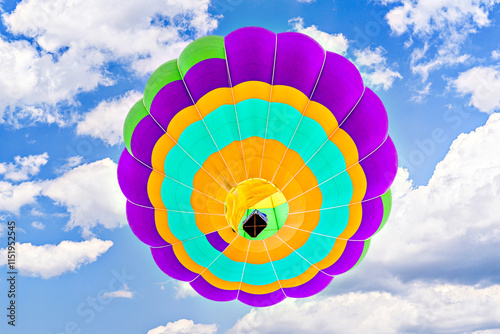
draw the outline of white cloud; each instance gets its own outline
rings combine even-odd
[[[126,221],[125,212],[125,199],[122,194],[118,185],[116,174],[117,165],[108,158],[88,164],[81,165],[53,180],[43,182],[43,195],[47,196],[54,200],[58,205],[65,206],[70,214],[70,220],[66,226],[69,229],[80,227],[83,237],[88,237],[92,235],[91,229],[98,224],[102,224],[105,228],[112,229],[124,225]]]
[[[83,157],[81,156],[72,156],[68,158],[67,158],[65,163],[61,166],[57,168],[56,168],[55,172],[60,174],[63,173],[70,171],[73,168],[79,165],[83,162]]]
[[[464,94],[471,95],[469,105],[471,105],[483,112],[490,113],[500,109],[500,72],[494,67],[488,67],[478,66],[461,73],[452,83],[452,84],[460,94]]]
[[[381,46],[374,49],[368,47],[362,50],[354,50],[355,60],[356,65],[361,68],[361,73],[367,84],[376,87],[380,87],[386,90],[390,88],[395,80],[402,77],[400,73],[390,68],[387,64],[387,60],[384,55],[386,52]],[[320,30],[314,25],[307,27],[304,26],[304,21],[302,17],[298,17],[287,21],[291,25],[293,30],[307,35],[313,38],[320,43],[325,50],[345,55],[349,47],[349,42],[343,34],[330,34]]]
[[[213,334],[217,332],[217,324],[196,324],[191,320],[181,319],[174,322],[170,322],[165,326],[160,326],[156,328],[149,330],[146,334]]]
[[[32,227],[39,230],[43,230],[45,227],[46,226],[42,223],[37,221],[33,221],[31,224]]]
[[[378,47],[374,49],[368,47],[362,50],[355,50],[354,53],[356,59],[355,62],[361,69],[362,76],[365,80],[367,85],[371,85],[377,87],[381,87],[385,90],[389,89],[395,80],[402,77],[400,73],[391,69],[387,65],[387,58],[383,55],[387,52],[382,47]]]
[[[490,269],[496,266],[500,244],[500,228],[497,209],[500,205],[500,155],[496,154],[500,140],[500,114],[492,114],[486,124],[469,133],[460,135],[453,143],[445,158],[437,165],[428,185],[413,188],[407,171],[400,169],[394,185],[398,189],[407,189],[394,195],[392,212],[388,222],[380,234],[375,237],[365,262],[361,265],[359,270],[380,270],[402,279],[428,278],[443,279],[448,277],[465,282],[475,282],[493,279]],[[430,141],[422,143],[429,149],[432,145]]]
[[[48,161],[49,156],[46,151],[42,154],[38,155],[30,155],[26,157],[16,156],[14,159],[14,163],[0,163],[0,175],[3,174],[4,178],[15,182],[28,180],[29,178],[38,174],[40,170],[40,167],[45,165]]]
[[[425,84],[424,85],[422,88],[418,89],[414,89],[414,93],[412,97],[411,98],[412,101],[419,102],[423,102],[424,100],[430,93],[431,88],[432,84],[430,81],[429,83]]]
[[[198,297],[199,295],[191,286],[188,282],[178,281],[177,280],[173,282],[176,293],[175,298],[178,299],[183,299],[189,297]]]
[[[73,272],[82,266],[96,261],[99,256],[103,254],[113,245],[112,241],[105,241],[98,239],[92,239],[80,242],[68,241],[62,241],[57,245],[49,244],[38,246],[27,243],[17,244],[16,249],[19,255],[17,262],[17,266],[21,275],[35,277],[40,277],[46,279],[58,276],[68,272]],[[0,249],[0,266],[6,265],[6,249]]]
[[[315,0],[297,0],[298,2],[303,3],[311,3],[317,1]]]
[[[142,93],[135,91],[129,91],[120,97],[105,101],[103,101],[95,108],[83,116],[83,118],[78,124],[76,130],[78,135],[89,135],[94,138],[98,138],[110,145],[115,145],[121,143],[123,140],[123,125],[126,117],[131,107],[142,97]]]
[[[398,2],[402,4],[394,8],[385,16],[391,28],[396,34],[400,35],[406,32],[410,31],[416,34],[430,34],[437,31],[457,28],[461,25],[465,25],[470,28],[473,26],[482,27],[489,25],[490,21],[488,17],[489,11],[498,0],[464,0],[460,1],[450,0],[401,0],[392,2]]]
[[[52,199],[58,205],[66,207],[70,217],[65,229],[71,230],[76,227],[80,228],[82,235],[86,238],[93,236],[92,229],[99,224],[108,229],[119,227],[126,223],[125,206],[125,199],[119,187],[116,176],[117,165],[111,159],[107,158],[93,163],[80,165],[54,179],[34,182],[26,182],[16,185],[0,180],[0,211],[4,211],[19,215],[21,207],[36,203],[39,196],[46,196]]]
[[[496,60],[500,59],[500,50],[494,50],[493,52],[492,50],[491,57],[495,60]]]
[[[310,299],[303,301],[288,300],[272,307],[260,309],[253,309],[241,319],[228,333],[377,333],[385,334],[398,333],[461,333],[488,328],[500,328],[500,285],[480,287],[446,284],[431,285],[416,283],[405,287],[408,289],[399,294],[375,291],[369,292],[352,292],[319,299]]]
[[[348,49],[349,43],[347,39],[342,33],[334,34],[329,34],[320,30],[314,25],[307,27],[304,26],[304,21],[302,17],[298,17],[292,19],[287,22],[291,25],[293,30],[307,35],[315,39],[325,50],[338,53],[344,55]]]
[[[30,215],[35,216],[43,216],[46,214],[40,210],[36,208],[32,208],[30,211]]]
[[[100,85],[114,84],[106,70],[108,62],[116,62],[140,75],[148,74],[165,61],[177,57],[184,47],[195,37],[206,35],[217,27],[219,17],[215,17],[208,13],[210,0],[151,0],[146,4],[131,0],[121,1],[79,0],[68,2],[61,1],[27,0],[19,3],[13,12],[2,14],[3,22],[10,32],[16,35],[16,40],[8,42],[0,38],[0,118],[18,127],[38,122],[54,123],[64,125],[71,121],[71,116],[61,114],[58,103],[75,104],[75,96],[81,92],[93,91]]]
[[[0,37],[0,62],[2,66],[0,70],[0,115],[3,120],[17,127],[24,125],[30,125],[38,122],[63,125],[67,122],[67,118],[55,107],[58,102],[74,103],[73,98],[79,92],[92,90],[99,85],[109,85],[113,82],[102,72],[97,69],[105,63],[104,54],[96,50],[85,50],[85,53],[72,47],[58,57],[43,50],[38,51],[35,45],[23,40],[7,42]]]
[[[42,187],[38,182],[24,182],[18,185],[11,184],[10,182],[0,181],[0,211],[5,211],[10,212],[15,214],[19,214],[20,209],[22,206],[36,203],[36,197],[41,193]]]
[[[130,291],[127,285],[124,285],[122,290],[110,291],[103,293],[102,297],[103,299],[107,299],[124,298],[129,299],[133,298],[134,292]]]
[[[464,0],[460,1],[450,0],[401,0],[397,1],[382,1],[383,4],[392,3],[399,4],[390,10],[385,17],[393,32],[397,35],[408,33],[410,39],[417,37],[425,41],[432,40],[431,45],[437,45],[430,57],[424,58],[420,57],[420,61],[412,60],[411,68],[413,72],[421,75],[423,81],[427,80],[429,73],[445,66],[451,66],[465,62],[471,57],[466,54],[461,54],[460,49],[469,34],[476,33],[478,29],[488,26],[491,22],[488,16],[494,5],[500,2],[500,0]],[[414,52],[420,52],[417,48]]]

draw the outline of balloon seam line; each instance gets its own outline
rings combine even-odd
[[[336,275],[332,275],[325,272],[321,269],[319,268],[314,264],[308,260],[303,256],[296,250],[294,249],[286,242],[281,238],[278,236],[277,236],[284,244],[288,246],[291,250],[297,254],[313,267],[324,274],[331,277],[333,277]],[[309,279],[308,283],[310,281]]]
[[[304,164],[295,174],[285,185],[283,188],[284,190],[288,185],[307,165],[317,154],[323,147],[325,145],[326,145],[338,130],[344,123],[351,114],[356,108],[364,95],[366,86],[363,86],[363,91],[360,97],[356,103],[351,110],[342,121],[335,129],[327,138],[324,142],[308,160]]]
[[[274,84],[275,71],[277,54],[277,50],[278,38],[277,34],[275,34],[275,46],[273,64],[273,68],[271,82],[269,98],[267,117],[266,122],[265,133],[264,137],[262,153],[261,158],[261,162],[259,172],[259,178],[261,178],[263,163],[265,152],[267,137],[269,121],[270,112],[272,101],[273,90]]]
[[[315,84],[304,109],[301,114],[301,117],[297,125],[284,153],[271,181],[272,182],[273,182],[277,174],[288,151],[302,121],[311,101],[312,97],[313,97],[318,84],[322,74],[326,61],[327,52],[323,48],[324,54],[324,58],[321,69],[317,77]]]
[[[220,156],[227,168],[229,173],[233,179],[234,182],[237,183],[227,163],[222,155],[219,148],[212,135],[207,125],[199,110],[197,105],[194,100],[186,83],[183,76],[181,74],[181,78],[185,87],[186,91],[188,94],[198,114],[213,142]],[[178,62],[177,61],[177,65],[179,73],[181,73],[180,70]]]
[[[248,258],[249,251],[251,243],[249,240],[247,249],[244,263],[242,273],[238,290],[236,298],[236,300],[238,300],[241,289],[241,288],[243,281],[244,273],[245,271]]]
[[[267,241],[263,240],[263,243],[269,258],[271,266],[272,266],[274,272],[278,283],[282,292],[285,296],[286,297],[288,297],[285,292],[281,284],[281,282],[278,276],[274,266],[273,262],[271,258],[267,247],[266,242]]]
[[[168,245],[158,247],[154,247],[150,246],[152,248],[163,248],[175,245],[178,245],[188,241],[190,241],[212,233],[214,233],[222,230],[227,228],[229,227],[225,227],[220,229],[219,229],[206,234],[203,234],[193,237],[183,240],[179,240],[179,241],[173,243],[169,243]],[[169,242],[164,239],[163,240],[168,243]],[[191,269],[185,268],[189,270]],[[171,233],[170,229],[169,230]],[[185,267],[184,264],[183,266]],[[174,236],[175,238],[175,235]]]
[[[374,197],[357,202],[351,202],[347,204],[330,207],[304,211],[296,212],[292,212],[288,214],[290,215],[299,214],[303,213],[314,212],[339,208],[354,205],[361,204],[381,197],[383,194]]]
[[[330,181],[341,174],[345,173],[346,172],[350,169],[357,165],[358,165],[367,158],[376,152],[387,140],[388,136],[387,136],[383,142],[375,149],[363,158],[359,160],[341,172],[340,172],[324,181],[318,184],[304,192],[287,201],[290,202],[314,189],[321,186],[323,184]]]
[[[212,264],[216,262],[219,257],[223,255],[224,251],[236,240],[237,236],[235,236],[235,237],[223,251],[219,253],[219,255],[206,267],[192,280],[191,279],[190,283],[194,281],[198,278],[203,275],[203,273],[209,269]],[[226,228],[230,227],[228,226],[229,227],[224,227]]]
[[[228,62],[228,58],[225,45],[225,38],[224,41],[224,50],[226,61],[226,65],[229,81],[231,92],[234,107],[236,120],[237,124],[240,141],[240,144],[242,153],[243,163],[246,177],[248,180],[248,173],[246,165],[246,160],[243,145],[243,143],[239,121],[239,117],[238,116],[236,103],[235,99],[234,92],[231,75]]]
[[[366,241],[368,239],[355,239],[345,238],[335,237],[319,233],[302,229],[300,228],[289,226],[287,224],[287,227],[311,234],[314,234],[319,236],[326,237],[332,239],[345,241],[349,241],[362,242]],[[355,234],[357,232],[356,230]]]

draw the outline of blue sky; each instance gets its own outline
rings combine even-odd
[[[2,313],[1,333],[288,333],[500,333],[500,219],[497,212],[500,205],[500,14],[498,0],[378,0],[364,1],[232,0],[70,1],[25,0],[21,2],[0,0],[0,137],[3,144],[0,153],[0,294],[1,310],[7,305],[5,271],[6,222],[13,219],[17,222],[19,266],[17,327],[9,328]],[[257,25],[276,32],[298,31],[316,38],[326,49],[345,55],[359,67],[366,84],[380,96],[388,111],[391,135],[399,152],[400,168],[393,187],[394,197],[393,212],[384,230],[376,236],[362,265],[335,280],[323,293],[305,300],[289,300],[267,309],[255,310],[238,302],[216,303],[198,296],[187,286],[174,281],[158,270],[147,248],[128,229],[124,211],[125,200],[116,182],[116,164],[123,147],[121,132],[123,121],[130,107],[139,99],[149,74],[159,65],[177,56],[192,39],[209,34],[225,35],[239,27]]]

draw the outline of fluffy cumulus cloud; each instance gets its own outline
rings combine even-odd
[[[401,74],[393,69],[392,66],[387,66],[387,59],[385,55],[386,51],[380,46],[373,49],[369,47],[362,49],[353,49],[354,56],[353,60],[360,69],[363,76],[367,84],[372,86],[372,88],[381,88],[385,90],[389,89],[395,80],[402,78]],[[325,50],[341,54],[345,56],[349,48],[349,42],[343,34],[330,34],[320,30],[314,25],[305,27],[303,18],[298,17],[288,21],[293,30],[307,35],[313,38],[321,44]]]
[[[59,102],[74,103],[73,96],[82,91],[89,91],[100,85],[109,85],[113,82],[98,68],[104,64],[105,58],[103,53],[97,50],[88,50],[84,52],[71,48],[60,55],[55,55],[42,50],[38,50],[36,45],[24,40],[7,42],[0,37],[0,62],[4,66],[0,67],[0,122],[7,122],[17,127],[38,123],[65,125],[69,117],[65,116],[55,107]]]
[[[461,73],[452,83],[455,89],[461,94],[470,95],[470,100],[469,105],[471,105],[483,112],[491,113],[500,109],[500,72],[494,67],[488,67],[478,66]]]
[[[123,95],[123,96],[99,103],[98,106],[83,116],[83,119],[77,124],[77,134],[82,135],[89,135],[95,138],[99,138],[109,145],[115,145],[120,143],[124,140],[122,135],[124,122],[129,110],[142,96],[142,94],[136,91],[130,91]]]
[[[130,291],[128,287],[129,286],[123,285],[123,289],[114,291],[108,291],[104,293],[101,297],[101,298],[105,299],[109,299],[124,298],[129,299],[133,298],[134,294],[134,292]]]
[[[324,298],[301,302],[291,300],[266,309],[254,309],[239,320],[229,333],[364,333],[469,333],[474,330],[500,328],[500,286],[479,287],[447,284],[429,285],[416,283],[407,287],[407,290],[400,294],[393,294],[386,292],[352,292]]]
[[[414,50],[414,55],[421,54],[417,59],[412,59],[412,71],[422,76],[422,80],[426,80],[430,72],[445,66],[453,65],[467,61],[470,57],[465,54],[460,54],[460,48],[469,34],[475,33],[479,29],[490,25],[489,13],[500,0],[465,0],[461,1],[447,0],[398,0],[396,1],[380,1],[384,4],[397,4],[386,14],[386,19],[392,30],[396,35],[408,34],[412,37],[421,38],[425,40],[438,39],[431,44],[438,45],[431,54],[427,54],[427,47],[422,55],[421,50]]]
[[[497,265],[500,246],[500,226],[496,207],[500,207],[500,155],[493,153],[498,151],[498,143],[500,139],[500,114],[492,114],[486,124],[467,134],[461,134],[453,143],[445,158],[437,165],[428,185],[412,188],[407,171],[401,170],[395,185],[401,189],[410,189],[394,195],[393,210],[389,222],[373,243],[369,253],[367,270],[371,268],[382,268],[404,280],[412,277],[445,278],[459,279],[465,282],[474,282],[484,279],[500,283],[500,278],[490,271]]]
[[[73,103],[76,94],[94,89],[100,85],[112,85],[113,81],[105,70],[108,62],[118,62],[140,75],[148,73],[167,60],[178,56],[181,50],[195,37],[204,35],[218,27],[218,18],[208,14],[209,0],[174,0],[170,1],[152,0],[146,4],[132,0],[120,1],[79,0],[70,2],[60,1],[28,0],[19,3],[13,11],[2,15],[3,22],[10,32],[19,37],[14,41],[6,41],[0,37],[0,111],[3,120],[21,126],[29,122],[41,122],[65,124],[68,117],[57,112],[57,106],[59,102]]]
[[[125,200],[118,186],[116,175],[117,166],[111,159],[107,158],[96,162],[80,165],[66,172],[55,179],[25,182],[18,184],[14,184],[4,181],[0,181],[0,211],[8,212],[19,216],[21,207],[37,203],[38,197],[45,196],[53,200],[55,204],[65,207],[69,214],[69,220],[65,229],[79,228],[83,236],[87,238],[93,236],[92,229],[98,225],[111,229],[121,226],[126,223],[125,210]]]
[[[3,175],[4,179],[10,180],[15,182],[28,180],[29,178],[38,174],[41,166],[45,165],[48,161],[49,156],[46,151],[42,154],[38,155],[30,155],[25,157],[17,156],[14,158],[14,162],[6,163],[0,163],[0,175]]]
[[[36,199],[40,194],[42,190],[41,184],[37,182],[24,182],[20,184],[16,185],[9,182],[4,181],[0,181],[0,211],[9,212],[15,214],[19,214],[21,207],[27,205],[36,203]]]
[[[174,322],[170,322],[166,325],[155,328],[148,331],[147,334],[213,334],[217,332],[217,328],[216,324],[196,324],[191,320],[183,319]]]
[[[116,173],[117,165],[108,158],[88,164],[81,165],[53,180],[44,182],[42,194],[49,197],[59,205],[66,207],[70,215],[70,220],[66,226],[69,230],[76,227],[80,228],[84,237],[88,237],[92,235],[91,229],[98,224],[110,229],[123,225],[126,221],[124,209],[125,205],[125,200],[120,190],[117,182]]]
[[[175,298],[178,299],[183,299],[189,297],[196,297],[200,295],[191,287],[191,286],[188,282],[178,281],[177,280],[173,282],[175,291],[176,291]]]
[[[376,87],[380,87],[386,90],[390,88],[395,80],[402,78],[401,74],[387,66],[387,58],[383,55],[387,52],[382,47],[378,47],[374,49],[368,47],[361,50],[354,50],[355,59],[355,63],[361,68],[362,74],[367,84]]]
[[[55,169],[55,173],[61,174],[67,172],[73,168],[79,165],[83,162],[83,157],[81,156],[72,156],[67,158],[63,164],[59,167]]]
[[[17,252],[21,255],[17,261],[17,266],[21,275],[35,277],[40,277],[46,279],[53,277],[59,276],[65,273],[75,271],[82,266],[96,261],[98,257],[105,253],[113,245],[113,241],[105,241],[98,239],[93,239],[80,242],[68,241],[63,241],[56,245],[52,244],[48,244],[37,246],[30,243],[23,243],[16,246]],[[0,249],[0,266],[6,265],[6,249]]]
[[[320,30],[314,25],[308,26],[310,27],[305,27],[303,18],[299,17],[289,20],[289,24],[290,24],[293,30],[307,35],[313,38],[322,45],[325,50],[338,53],[344,55],[348,49],[349,43],[347,39],[344,35],[340,33],[336,34],[330,34]]]

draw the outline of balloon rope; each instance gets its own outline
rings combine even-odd
[[[242,272],[239,286],[236,298],[236,301],[239,297],[243,280],[244,274],[245,271],[248,258],[249,251],[251,242],[249,240],[247,250],[246,252],[245,261],[244,263]]]
[[[225,46],[224,47],[225,57],[227,70],[231,92],[234,107],[236,120],[237,124],[240,141],[241,151],[242,153],[243,163],[245,171],[246,179],[248,179],[248,173],[246,165],[246,160],[244,151],[243,144],[240,127],[236,104],[233,87],[231,75],[229,67],[227,54]]]
[[[265,238],[263,241],[266,251],[268,255],[269,259],[270,262],[274,272],[278,283],[280,287],[280,288],[285,296],[288,297],[285,292],[282,286],[279,278],[276,271],[272,260],[269,253],[266,243]]]
[[[294,138],[302,121],[317,87],[318,84],[322,74],[326,61],[326,57],[327,53],[324,49],[324,58],[321,69],[319,73],[316,81],[312,91],[309,97],[305,107],[301,115],[301,117],[291,138],[284,153],[271,181],[271,183],[273,182],[282,164],[285,157]]]
[[[127,201],[136,206],[149,209],[163,211],[167,211],[183,213],[200,214],[205,215],[224,216],[226,215],[224,214],[206,213],[190,211],[185,211],[175,210],[164,208],[159,208],[147,206],[139,204],[136,203],[128,199],[127,200]]]
[[[286,226],[286,227],[294,229],[311,234],[314,234],[319,236],[326,237],[333,239],[347,241],[364,242],[370,239],[371,239],[371,237],[367,239],[361,240],[356,240],[347,238],[343,238],[335,237],[310,231],[302,229],[295,227],[290,226]]]
[[[275,34],[275,47],[273,64],[273,68],[271,82],[269,99],[267,117],[266,122],[265,133],[262,152],[261,161],[259,172],[259,178],[261,178],[262,169],[263,165],[264,155],[266,144],[268,129],[269,119],[272,100],[274,82],[275,72],[276,63],[277,47],[278,38],[277,40],[277,34]]]
[[[167,178],[179,184],[199,193],[216,201],[220,203],[224,204],[223,202],[204,193],[185,184],[161,172],[157,170],[146,164],[134,156],[132,156],[133,158],[146,167],[159,174],[166,178]],[[223,189],[225,189],[220,183],[219,184]],[[211,176],[206,170],[205,171],[206,173]],[[216,179],[214,177],[214,180],[218,183]],[[194,159],[192,160],[196,163],[197,163]],[[202,168],[204,167],[199,166]]]
[[[340,208],[349,206],[354,205],[360,204],[371,201],[378,198],[382,196],[383,195],[380,195],[375,197],[364,200],[357,202],[353,202],[346,204],[331,207],[315,209],[310,210],[293,212],[289,213],[289,215],[293,215],[298,214],[313,212],[328,210]]]
[[[176,141],[159,123],[145,106],[145,108],[148,112],[149,115],[153,120],[164,132],[175,144],[176,145],[190,158],[204,171],[211,177],[213,178],[215,182],[219,184],[225,191],[229,193],[229,190],[228,190],[212,175],[200,164]],[[167,176],[163,173],[146,164],[140,160],[135,157],[134,157],[136,160],[145,166],[179,183],[183,185],[182,183],[172,178]]]
[[[321,269],[316,266],[316,265],[312,263],[303,256],[296,250],[294,249],[286,242],[277,235],[276,235],[278,239],[279,239],[287,246],[291,249],[302,258],[307,262],[313,267],[324,274],[331,277],[334,277],[334,275],[329,274],[325,272]]]
[[[162,248],[171,247],[175,245],[181,244],[185,242],[189,241],[205,236],[209,234],[215,233],[228,228],[230,227],[228,226],[206,234],[199,235],[185,240],[181,240],[177,242],[170,244],[162,246],[157,247],[149,246],[152,248],[157,248],[155,249]]]
[[[179,67],[179,63],[177,61],[177,65],[179,73],[184,84],[186,90],[200,118],[204,125],[214,144],[221,158],[228,170],[228,171],[233,179],[235,185],[238,184],[231,171],[221,152],[205,122],[203,117],[200,112],[197,105],[194,100],[187,85],[181,72]]]
[[[359,164],[359,163],[367,158],[377,151],[386,141],[388,137],[388,135],[381,144],[375,149],[370,153],[363,158],[359,160],[355,163],[350,166],[343,171],[338,173],[335,175],[322,182],[302,193],[296,196],[289,200],[287,201],[290,202],[305,194],[314,189],[329,181],[333,179],[339,175],[344,173],[353,167]]]
[[[189,282],[193,282],[194,281],[201,276],[202,276],[203,273],[208,270],[211,265],[217,261],[217,260],[231,244],[237,239],[237,235],[236,234],[234,238],[224,250],[224,251],[220,252],[218,256],[206,267],[192,280]],[[230,226],[226,227],[224,228],[230,228],[228,227]]]
[[[363,86],[363,91],[361,95],[356,103],[351,110],[346,116],[343,120],[332,133],[307,161],[303,165],[285,185],[282,190],[286,188],[291,181],[300,173],[302,169],[306,167],[307,165],[313,158],[338,130],[341,126],[348,118],[359,104],[361,100],[364,95],[365,89],[367,87]]]

